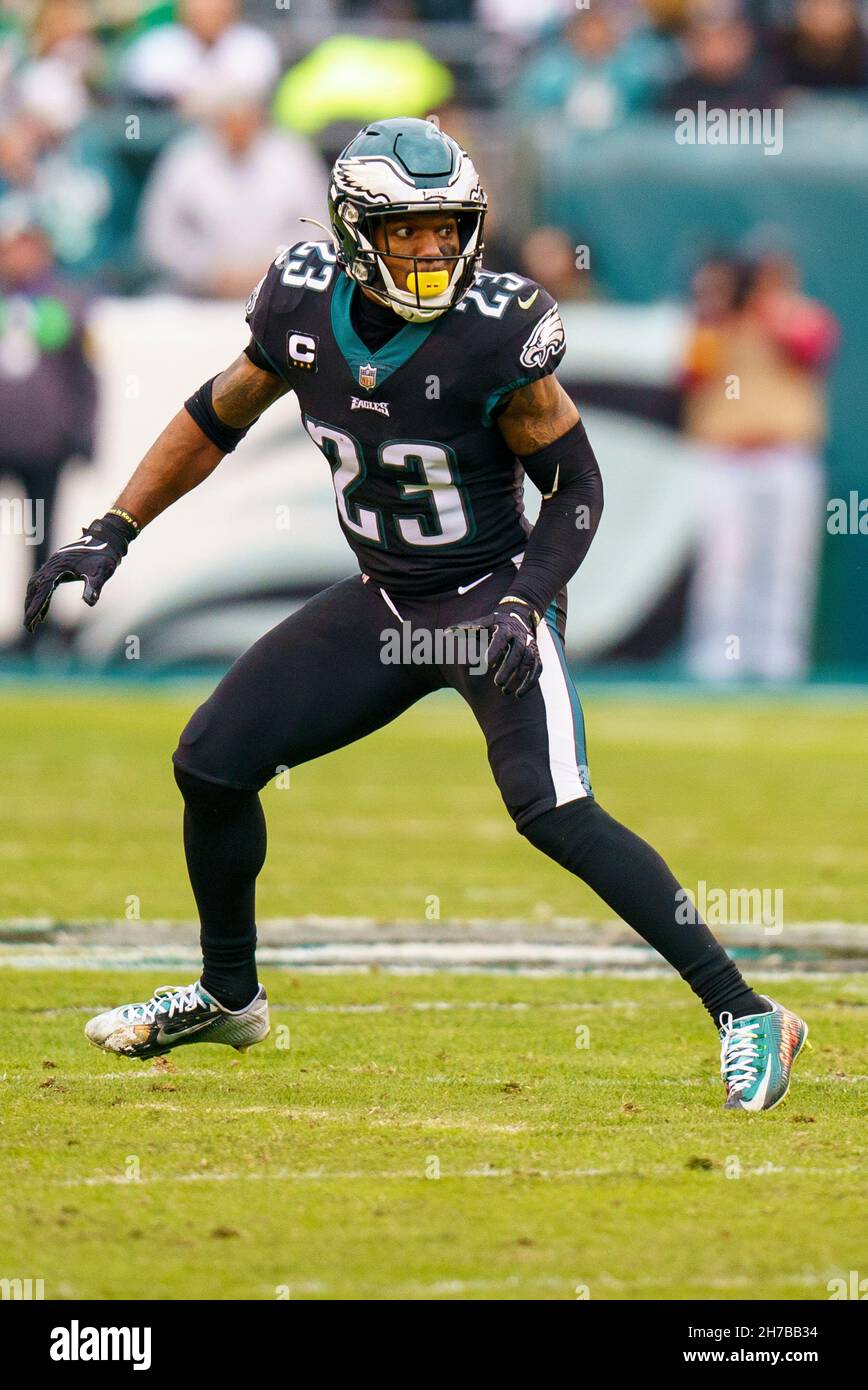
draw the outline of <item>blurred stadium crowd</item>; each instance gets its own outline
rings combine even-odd
[[[133,296],[165,291],[207,300],[244,298],[279,245],[321,234],[299,222],[302,216],[324,219],[328,164],[362,122],[384,116],[437,113],[444,127],[471,150],[493,201],[485,238],[488,269],[516,269],[544,282],[563,305],[630,299],[629,275],[607,274],[605,253],[583,261],[580,219],[548,212],[557,176],[536,156],[556,129],[558,149],[591,150],[650,121],[671,126],[675,111],[696,105],[832,112],[837,122],[864,121],[868,88],[868,34],[856,0],[505,0],[178,0],[17,0],[0,10],[0,470],[45,502],[49,524],[54,489],[66,458],[91,456],[97,393],[87,341],[88,302],[98,295]],[[781,547],[771,567],[790,587],[777,596],[789,634],[766,674],[788,677],[805,674],[819,532],[804,520],[818,505],[826,427],[823,379],[840,336],[832,313],[801,292],[799,256],[779,227],[766,239],[753,228],[716,227],[712,217],[703,246],[693,241],[678,263],[676,294],[692,298],[693,327],[678,374],[679,425],[710,451],[705,554],[686,627],[695,673],[716,675],[706,633],[732,565],[748,574],[755,548]],[[729,373],[743,369],[763,373],[763,411],[737,428],[717,398]],[[726,609],[750,622],[755,591],[747,579]],[[753,534],[763,486],[773,522]],[[785,497],[801,498],[789,521],[780,520]],[[672,292],[671,278],[634,298]],[[764,480],[752,494],[747,477]],[[758,645],[776,647],[766,632]]]
[[[444,127],[497,149],[491,133],[557,115],[571,132],[600,133],[648,113],[668,114],[701,101],[721,108],[792,106],[815,100],[864,102],[868,83],[868,40],[857,0],[600,0],[580,8],[571,0],[300,0],[242,5],[239,0],[190,0],[151,4],[145,0],[20,0],[0,10],[0,193],[5,223],[25,215],[18,193],[47,232],[63,271],[117,292],[137,292],[159,280],[183,292],[231,297],[241,293],[274,243],[292,241],[300,212],[322,212],[326,165],[364,119],[439,111]],[[571,280],[576,295],[587,291],[588,276]],[[500,258],[489,226],[489,263]]]

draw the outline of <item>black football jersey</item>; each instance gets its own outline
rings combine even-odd
[[[336,263],[333,246],[326,241],[299,243],[279,255],[247,302],[247,322],[263,356],[298,396],[304,426],[331,466],[340,524],[364,574],[394,593],[436,594],[475,578],[523,552],[531,528],[524,515],[523,470],[494,424],[498,408],[513,390],[551,373],[562,359],[566,341],[557,305],[542,287],[517,275],[481,272],[459,303],[429,324],[406,323],[378,351],[370,352],[356,332],[350,316],[351,297],[362,292]]]

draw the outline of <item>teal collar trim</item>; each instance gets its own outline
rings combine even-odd
[[[374,354],[367,348],[354,329],[350,315],[350,304],[357,285],[342,273],[335,284],[331,300],[331,325],[335,339],[357,385],[364,385],[367,390],[375,390],[394,372],[408,361],[427,339],[440,319],[436,319],[428,324],[408,323]],[[366,384],[360,380],[360,369],[367,366],[376,370],[373,384]]]

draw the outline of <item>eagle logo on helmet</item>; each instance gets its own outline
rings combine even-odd
[[[557,305],[553,305],[537,322],[522,349],[519,360],[522,366],[529,368],[543,368],[550,358],[561,353],[565,347],[565,332]]]

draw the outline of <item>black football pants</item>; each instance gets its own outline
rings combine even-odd
[[[581,707],[566,666],[562,640],[564,609],[553,604],[537,634],[543,670],[538,685],[520,701],[496,688],[472,639],[463,646],[446,629],[490,612],[508,591],[516,571],[512,562],[458,589],[430,598],[393,596],[361,575],[341,582],[315,597],[262,638],[238,660],[184,729],[174,757],[176,777],[185,799],[185,851],[202,925],[205,987],[229,1007],[241,1007],[255,992],[254,882],[265,858],[265,823],[257,792],[280,772],[340,748],[380,728],[431,691],[452,686],[467,701],[486,739],[490,766],[509,813],[529,841],[583,879],[681,973],[716,1019],[727,1009],[735,1016],[764,1009],[702,922],[683,922],[683,894],[659,855],[599,807],[590,790]]]

